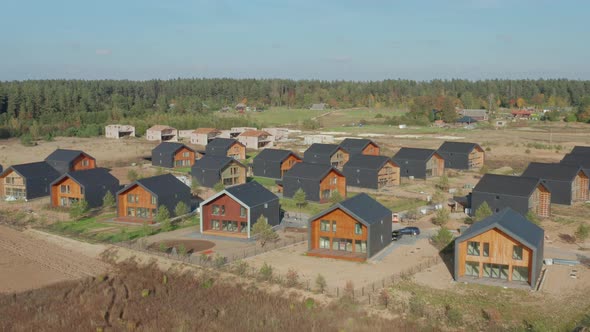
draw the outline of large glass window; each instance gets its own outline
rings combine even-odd
[[[151,196],[151,204],[153,205],[157,205],[157,197],[155,196]]]
[[[128,206],[127,211],[127,216],[133,216],[131,217],[135,216],[135,209],[133,208],[129,208]]]
[[[514,281],[523,281],[527,282],[528,280],[528,267],[522,266],[524,267],[518,266],[513,266],[512,279]]]
[[[485,242],[483,244],[483,257],[489,257],[489,243]]]
[[[320,223],[320,231],[329,232],[330,230],[330,221],[326,220],[321,220]]]
[[[240,225],[240,232],[243,233],[247,233],[248,229],[247,222],[241,222]]]
[[[213,205],[212,208],[212,214],[215,215],[219,215],[219,206],[217,205]]]
[[[494,264],[484,263],[483,266],[483,276],[488,278],[501,279],[507,280],[508,278],[508,273],[509,269],[508,265],[504,265]]]
[[[61,190],[61,193],[64,193],[69,194],[70,192],[70,186],[68,185],[62,185],[60,186]]]
[[[515,260],[522,260],[523,258],[523,247],[515,245],[514,247],[513,245],[513,253],[512,258]]]
[[[479,262],[466,262],[465,265],[465,275],[468,276],[479,277]]]
[[[240,216],[242,217],[246,217],[247,213],[247,211],[245,207],[240,207]]]
[[[211,223],[212,226],[210,227],[214,230],[220,230],[220,224],[219,220],[212,220]]]
[[[478,242],[469,241],[467,244],[467,255],[474,256],[480,256],[480,243]]]
[[[334,219],[332,222],[332,232],[336,233],[337,229],[337,223]]]
[[[355,234],[360,235],[362,235],[362,225],[360,223],[356,223],[355,226]]]
[[[222,230],[224,231],[233,232],[237,232],[238,228],[238,222],[236,221],[223,221],[222,224]]]
[[[330,247],[330,239],[327,237],[320,237],[319,246],[320,248],[325,249],[329,249]]]
[[[223,205],[220,206],[220,211],[221,215],[225,215],[225,206]]]
[[[355,252],[360,253],[366,253],[366,249],[367,242],[365,241],[355,241]]]

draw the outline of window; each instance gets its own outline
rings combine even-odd
[[[330,249],[330,239],[327,237],[320,237],[319,246],[319,248],[326,249]]]
[[[212,220],[212,224],[211,228],[214,230],[220,230],[220,224],[219,220]]]
[[[128,193],[127,198],[128,203],[137,203],[138,201],[138,195],[136,194],[129,194]]]
[[[70,186],[68,185],[61,185],[60,187],[61,193],[69,194],[70,192]]]
[[[85,159],[82,161],[82,166],[84,167],[88,167],[89,165],[89,160]]]
[[[131,217],[135,216],[135,209],[133,208],[129,208],[128,206],[127,211],[127,216],[133,216]]]
[[[512,258],[515,260],[522,260],[523,258],[523,248],[520,246],[515,246],[517,245],[513,246],[513,253]]]
[[[485,242],[484,244],[483,242],[483,257],[489,257],[489,243]]]
[[[527,282],[528,280],[528,267],[524,266],[524,267],[517,266],[513,266],[512,279],[512,281],[523,281]]]
[[[240,225],[240,232],[243,233],[247,233],[248,229],[247,222],[241,222]]]
[[[189,152],[183,152],[182,156],[183,154],[183,157],[188,158],[189,156]]]
[[[217,205],[213,205],[212,208],[212,214],[215,215],[219,215],[219,206]]]
[[[225,206],[223,205],[221,205],[220,209],[221,215],[223,215],[224,217],[225,213]]]
[[[338,182],[338,178],[337,177],[333,177],[332,182],[332,184],[336,185]]]
[[[5,183],[8,184],[15,184],[15,178],[11,177],[6,177],[5,179]]]
[[[247,213],[246,208],[244,207],[240,207],[240,217],[246,217]]]
[[[362,235],[362,225],[358,223],[356,223],[355,226],[355,234],[360,235]]]
[[[508,265],[492,264],[484,263],[483,266],[483,276],[489,278],[498,279],[502,279],[507,280],[508,278],[508,273],[509,269]]]
[[[480,244],[479,242],[475,242],[469,241],[467,244],[467,255],[474,256],[480,256]]]
[[[468,276],[479,277],[479,263],[477,262],[466,262],[465,265],[465,275]]]
[[[336,233],[337,229],[337,225],[336,221],[332,221],[332,232],[335,233]]]
[[[84,188],[82,187],[80,187],[80,194],[83,195],[84,195]]]
[[[366,253],[366,249],[367,242],[365,241],[355,241],[355,252],[360,253]]]
[[[331,231],[330,230],[330,221],[326,220],[321,220],[320,223],[320,231],[327,232]]]
[[[151,204],[153,205],[157,205],[157,197],[155,196],[151,196]]]
[[[322,198],[325,199],[329,199],[331,196],[331,190],[327,189],[328,190],[323,190],[322,193]]]

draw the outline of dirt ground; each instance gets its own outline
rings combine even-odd
[[[6,293],[19,292],[42,287],[60,281],[77,279],[102,273],[108,270],[107,265],[96,259],[97,251],[88,248],[83,244],[75,245],[76,241],[70,243],[66,240],[60,240],[60,245],[55,244],[56,239],[33,232],[20,232],[0,225],[0,293]]]
[[[246,259],[248,263],[258,268],[265,263],[271,266],[278,273],[284,276],[290,268],[295,269],[304,282],[309,281],[311,286],[319,273],[324,276],[330,289],[337,287],[343,288],[348,281],[352,281],[355,288],[362,287],[407,270],[424,262],[437,255],[437,250],[429,244],[427,239],[417,241],[415,245],[401,246],[395,249],[378,263],[360,263],[328,258],[311,257],[304,255],[308,248],[307,242],[276,250]]]

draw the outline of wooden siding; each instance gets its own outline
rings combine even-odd
[[[295,154],[291,154],[290,156],[281,163],[281,177],[297,163],[301,162],[302,160],[294,155]]]
[[[519,266],[528,267],[528,283],[530,284],[531,280],[532,266],[532,250],[514,239],[498,229],[494,228],[474,237],[459,243],[458,268],[459,277],[465,276],[465,262],[479,262],[479,278],[483,278],[483,263],[509,265],[508,276],[508,280],[512,281],[512,270],[513,266]],[[480,256],[467,255],[467,246],[468,242],[480,242],[479,246]],[[517,260],[513,259],[513,250],[514,246],[519,246],[523,247],[522,260]],[[489,243],[489,257],[483,257],[483,243]]]
[[[539,216],[544,217],[550,217],[551,207],[551,194],[543,185],[539,184],[537,188],[533,193],[529,199],[529,209]]]
[[[227,156],[236,159],[241,160],[245,160],[246,158],[246,147],[237,142],[236,142],[228,149],[227,154]]]
[[[241,208],[242,206],[228,195],[224,194],[203,206],[202,216],[203,214],[203,232],[211,231],[218,235],[224,235],[234,237],[247,237],[247,229],[248,225],[246,224],[246,228],[242,228],[243,224],[241,223],[248,223],[247,212],[246,210],[246,216],[242,217],[241,214]],[[238,228],[236,232],[223,230],[223,221],[236,221]],[[213,205],[219,206],[221,212],[221,206],[223,206],[225,210],[224,214],[213,215]],[[216,220],[219,221],[219,230],[212,230],[212,220]]]
[[[378,188],[380,189],[386,187],[394,186],[396,185],[400,185],[400,168],[391,161],[384,165],[384,166],[378,173]]]
[[[340,169],[348,162],[349,158],[349,153],[345,152],[344,150],[339,148],[330,158],[330,161],[332,166]]]
[[[246,168],[241,166],[235,161],[231,162],[226,168],[222,170],[221,175],[221,181],[225,186],[229,186],[246,183]]]
[[[82,153],[79,157],[74,160],[71,167],[71,171],[75,171],[92,169],[96,168],[96,163],[95,159],[92,158],[83,154]]]
[[[478,169],[482,167],[483,167],[485,160],[485,154],[484,150],[477,146],[473,149],[473,151],[468,155],[469,161],[469,169]]]
[[[443,175],[444,171],[444,159],[440,156],[438,154],[434,154],[432,158],[427,162],[426,167],[426,177],[438,177]]]
[[[195,152],[186,147],[183,147],[177,151],[174,156],[174,168],[188,167],[192,167],[194,165],[195,161]],[[186,152],[186,157],[185,155]]]
[[[589,198],[589,179],[583,171],[580,171],[576,177],[572,185],[572,198],[574,202],[581,201],[587,201]]]
[[[363,149],[362,154],[365,155],[379,156],[380,154],[380,147],[373,143],[369,143],[369,145],[368,145]]]
[[[51,206],[56,207],[62,206],[69,207],[72,201],[76,201],[80,200],[84,198],[84,194],[82,193],[82,189],[79,184],[70,178],[66,177],[59,182],[51,186]],[[61,186],[69,186],[69,192],[62,192]],[[63,198],[68,199],[64,206],[61,203],[61,199]]]
[[[4,197],[7,195],[7,191],[15,190],[19,190],[23,191],[26,196],[26,186],[25,179],[15,172],[9,169],[0,179],[0,197]]]
[[[334,192],[338,192],[342,197],[342,198],[346,198],[346,178],[342,175],[338,174],[336,171],[332,170],[324,178],[320,183],[320,203],[325,203],[329,201],[331,196]],[[324,191],[329,191],[329,196],[326,192],[327,196],[324,195]]]
[[[316,256],[347,259],[346,254],[355,254],[357,249],[355,244],[359,241],[368,241],[368,230],[366,226],[361,224],[354,218],[338,208],[312,221],[310,226],[311,228],[311,244],[310,248],[312,252],[315,249],[320,249],[320,237],[327,238],[329,239],[329,247],[325,252],[314,254]],[[352,240],[352,251],[334,250],[334,239],[339,239]],[[330,221],[330,226],[328,231],[322,231],[320,227],[321,221],[322,220]],[[361,225],[362,234],[355,234],[355,225],[357,224]],[[336,223],[336,232],[333,232],[332,223]],[[337,241],[335,246],[338,246]],[[364,253],[366,260],[366,253]]]
[[[152,204],[152,196],[150,192],[146,190],[142,187],[138,185],[134,185],[134,186],[123,193],[119,194],[118,201],[118,208],[117,206],[118,217],[136,217],[132,220],[142,221],[140,220],[151,221],[155,217],[155,213],[152,212],[158,208],[157,204]],[[127,215],[127,208],[131,208],[135,209],[140,208],[146,208],[148,211],[148,218],[141,218],[137,217],[137,210],[135,216]],[[127,197],[131,194],[134,195],[138,195],[138,202],[129,202]],[[175,211],[169,211],[172,213]]]

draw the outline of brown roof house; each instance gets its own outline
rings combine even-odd
[[[192,132],[190,139],[191,144],[193,144],[205,146],[212,140],[220,136],[222,132],[214,128],[199,128]]]
[[[156,125],[149,128],[146,132],[146,139],[149,141],[158,141],[165,142],[163,141],[178,142],[178,130],[172,127],[163,125]]]
[[[273,147],[274,141],[274,137],[269,133],[264,131],[254,130],[247,130],[240,134],[237,138],[238,141],[246,146],[246,148],[257,150],[267,148]]]

